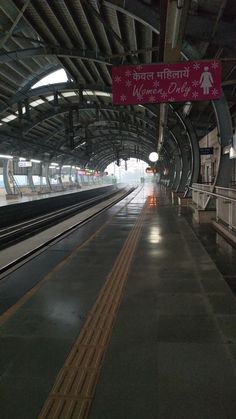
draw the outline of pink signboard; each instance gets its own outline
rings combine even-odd
[[[121,105],[154,103],[213,100],[218,99],[221,95],[221,62],[217,60],[202,61],[188,61],[171,64],[158,64],[131,66],[121,66],[112,68],[112,78],[113,104]]]

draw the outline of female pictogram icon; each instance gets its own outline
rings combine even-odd
[[[200,85],[203,89],[203,94],[209,94],[209,90],[212,85],[213,81],[213,78],[211,72],[207,71],[209,70],[209,67],[207,66],[203,68],[205,69],[204,70],[201,75],[200,80]]]

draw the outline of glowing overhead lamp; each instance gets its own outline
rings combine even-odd
[[[29,160],[34,163],[41,163],[41,161],[39,160],[33,159]]]
[[[0,158],[5,159],[13,159],[13,156],[9,155],[6,155],[0,154]]]
[[[156,152],[151,152],[149,156],[149,160],[152,162],[154,162],[158,161],[159,157],[159,154]]]

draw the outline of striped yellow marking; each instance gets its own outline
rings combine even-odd
[[[103,360],[111,335],[115,320],[122,297],[122,294],[128,278],[128,273],[139,241],[146,210],[146,205],[145,205],[137,221],[129,235],[111,271],[106,280],[94,305],[91,310],[75,343],[59,374],[38,418],[41,419],[87,419],[97,383],[100,373]]]

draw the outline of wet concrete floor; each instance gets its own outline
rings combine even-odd
[[[177,209],[178,212],[184,216],[195,233],[203,245],[221,273],[228,284],[234,293],[236,294],[236,248],[234,247],[223,237],[213,228],[211,224],[204,224],[200,225],[196,223],[193,219],[191,210],[187,208],[182,208],[181,210]]]
[[[170,204],[166,195],[157,190],[145,189],[131,201],[126,200],[126,205],[101,224],[91,239],[76,248],[71,249],[71,241],[77,241],[76,236],[56,244],[49,252],[49,261],[53,254],[64,256],[53,265],[48,264],[48,272],[33,293],[3,319],[0,330],[0,419],[33,419],[37,418],[46,400],[55,401],[60,405],[62,399],[73,410],[68,418],[79,419],[87,417],[76,413],[83,402],[91,407],[88,419],[235,419],[236,401],[236,300],[213,261],[184,217]],[[92,317],[94,307],[98,309],[98,319],[110,322],[99,311],[105,295],[103,290],[104,284],[116,285],[122,298],[117,301],[115,292],[116,316],[108,335],[105,327],[91,325],[90,341],[81,344],[80,336],[85,336],[84,329]],[[95,366],[98,379],[94,381],[94,386],[81,390],[79,384],[85,370],[93,374]],[[83,347],[85,364],[75,358],[75,362],[70,369],[68,360],[75,349],[79,351]],[[90,350],[104,349],[104,354],[95,360],[96,366],[90,364]],[[69,371],[68,381],[72,384],[60,387],[61,371]],[[94,338],[101,336],[102,343],[94,345]],[[30,270],[28,276],[38,275],[37,271]],[[39,272],[42,259],[35,265]],[[67,418],[64,413],[54,418]],[[39,417],[51,419],[50,415]]]

